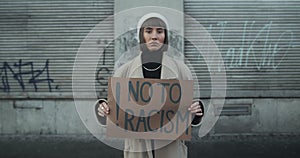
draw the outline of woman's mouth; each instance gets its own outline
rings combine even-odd
[[[159,46],[161,44],[156,42],[152,42],[148,45],[153,46]]]

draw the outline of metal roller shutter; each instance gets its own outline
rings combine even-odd
[[[59,0],[37,0],[31,1],[11,0],[9,1],[0,1],[0,94],[1,98],[72,98],[72,70],[76,54],[81,43],[94,26],[104,19],[113,14],[114,1],[106,0],[79,1]],[[100,92],[105,88],[107,83],[104,79],[110,76],[114,63],[113,46],[109,45],[105,51],[105,58],[99,59],[99,65],[97,71],[97,76],[96,85],[100,96],[106,96]],[[110,24],[102,28],[105,36],[113,39],[113,21]],[[87,62],[90,60],[98,60],[86,57]],[[103,46],[104,42],[99,42],[99,46]]]
[[[229,1],[215,0],[211,1],[205,0],[184,0],[184,12],[194,18],[206,28],[216,43],[222,55],[225,65],[227,76],[227,96],[232,98],[239,97],[300,97],[300,59],[299,46],[300,34],[299,30],[300,26],[300,1],[289,0],[285,1],[269,0],[235,0]],[[210,97],[211,87],[209,73],[206,64],[201,56],[188,41],[185,41],[185,56],[191,63],[195,69],[199,80],[202,97]],[[189,35],[193,38],[200,38],[193,36],[193,31],[196,31],[194,27],[186,27],[184,34]],[[187,26],[188,21],[185,22]]]

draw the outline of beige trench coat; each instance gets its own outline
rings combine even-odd
[[[182,61],[178,61],[170,57],[164,52],[163,59],[162,57],[162,62],[161,79],[172,79],[189,80],[193,80],[192,75],[190,71],[186,65]],[[125,139],[124,158],[153,158],[152,150],[151,145],[151,141],[142,139]],[[155,158],[187,158],[187,148],[183,141],[179,140],[175,140],[169,144],[159,149],[155,150]],[[114,73],[114,77],[133,78],[143,78],[141,58],[141,54],[129,62],[123,65]],[[154,144],[161,143],[162,140],[156,140]],[[131,152],[133,151],[143,151],[141,152]]]

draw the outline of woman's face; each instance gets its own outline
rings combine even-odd
[[[144,29],[143,36],[144,34],[144,39],[146,46],[147,47],[149,51],[154,51],[158,50],[164,45],[165,37],[165,32],[164,28],[160,27],[145,27]]]

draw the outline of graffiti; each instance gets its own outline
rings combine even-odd
[[[116,50],[117,52],[122,54],[123,53],[128,51],[132,48],[138,45],[138,41],[136,37],[137,36],[136,29],[128,31],[127,32],[121,35],[117,38],[116,38],[115,42],[116,40],[116,46],[117,46]]]
[[[113,54],[112,49],[113,51],[114,41],[110,42],[107,40],[98,39],[96,43],[100,46],[98,47],[105,47],[103,50],[103,51],[99,60],[100,61],[96,71],[96,76],[95,80],[97,84],[97,89],[96,89],[98,97],[101,98],[102,98],[108,95],[107,94],[108,79],[112,72],[111,67],[108,63],[107,65],[107,58],[109,54]]]
[[[109,95],[107,93],[108,79],[109,77],[112,72],[109,67],[105,67],[105,66],[103,67],[99,67],[99,68],[96,73],[96,82],[98,83],[99,87],[97,89],[98,96],[105,96]]]
[[[138,46],[138,41],[137,37],[136,28],[135,30],[131,30],[121,35],[115,40],[116,42],[116,51],[121,54],[128,51],[137,46]],[[177,51],[182,53],[183,51],[182,52],[183,46],[182,48],[183,42],[183,38],[178,32],[174,30],[170,30],[169,33],[169,43],[170,47],[171,47]],[[177,55],[180,56],[182,55]]]
[[[211,23],[209,26],[208,31],[214,38],[219,47],[220,50],[223,55],[223,59],[225,63],[227,69],[234,68],[254,68],[259,71],[263,69],[275,69],[279,66],[289,50],[293,47],[294,36],[292,31],[286,30],[278,34],[278,32],[274,33],[272,29],[273,22],[271,20],[269,23],[265,24],[259,29],[257,30],[256,22],[254,21],[251,22],[245,21],[242,27],[242,35],[237,35],[233,32],[231,27],[228,22],[224,21],[222,22],[218,22],[215,29]],[[217,30],[217,32],[213,32],[213,30]],[[238,29],[233,31],[239,31]]]
[[[232,24],[226,21],[221,21],[214,24],[210,24],[207,28],[207,30],[214,39],[222,55],[227,70],[232,69],[256,69],[256,71],[268,71],[277,69],[293,46],[294,38],[293,31],[280,29],[274,27],[274,23],[271,21],[262,24],[254,21],[246,21],[236,24]],[[136,35],[136,30],[131,30],[122,35],[108,45],[108,41],[102,41],[102,44],[107,44],[102,57],[102,65],[98,68],[96,76],[96,82],[103,88],[97,89],[100,91],[100,95],[107,94],[106,89],[108,76],[113,72],[113,68],[106,66],[106,60],[108,47],[112,47],[116,43],[115,54],[120,52],[120,59],[115,59],[115,63],[120,65],[115,65],[115,69],[129,60],[136,56],[139,53],[131,49],[139,44]],[[183,44],[184,39],[177,33],[170,30],[169,39],[170,37],[169,44],[171,48],[176,49],[176,52],[182,52]],[[202,58],[201,53],[198,58],[198,59]]]
[[[181,35],[177,32],[172,30],[168,32],[170,33],[169,37],[169,43],[170,47],[174,48],[177,51],[182,53],[183,51],[183,40],[184,40],[182,36],[183,35]],[[180,56],[179,54],[178,56]]]
[[[110,41],[106,40],[98,39],[97,42],[96,42],[99,47],[106,46],[109,44],[110,44],[109,46],[111,47],[111,43],[108,42]],[[105,65],[106,57],[108,48],[107,50],[107,46],[106,49],[105,48],[102,54],[102,61],[103,63],[101,64]]]
[[[32,62],[23,62],[20,58],[20,60],[12,65],[8,65],[10,64],[6,62],[3,62],[3,66],[0,69],[0,78],[2,86],[0,86],[0,90],[4,92],[10,92],[11,89],[10,84],[11,76],[18,83],[22,90],[23,91],[27,90],[25,84],[27,83],[31,84],[34,88],[36,93],[38,90],[38,84],[43,82],[47,83],[49,92],[52,92],[52,87],[51,83],[55,82],[54,81],[54,80],[50,78],[49,69],[49,61],[47,58],[45,65],[42,69],[35,69],[34,67],[34,63]],[[31,76],[27,80],[24,78],[28,78],[28,76]]]

